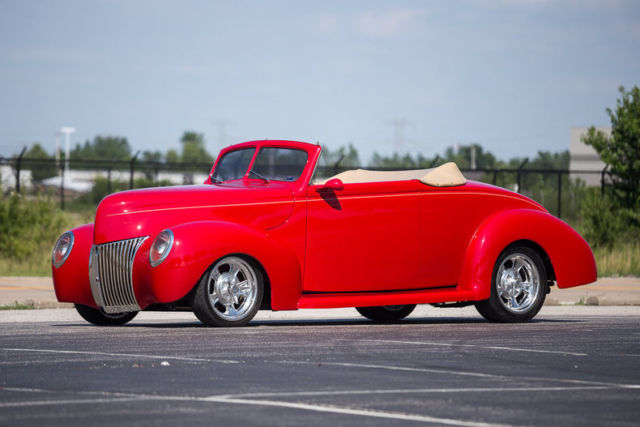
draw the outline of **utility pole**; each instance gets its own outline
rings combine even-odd
[[[470,167],[472,170],[476,170],[476,148],[475,144],[472,144],[470,148]]]
[[[213,122],[218,129],[218,143],[222,149],[227,146],[227,142],[228,136],[226,131],[228,126],[232,123],[230,119],[218,119]],[[214,149],[215,151],[215,146]]]
[[[389,122],[387,123],[394,127],[394,144],[395,150],[398,154],[402,154],[404,151],[404,138],[405,140],[404,134],[405,128],[408,122],[405,118],[398,118],[387,121]]]

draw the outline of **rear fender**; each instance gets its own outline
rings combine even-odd
[[[93,240],[94,224],[87,224],[70,230],[74,236],[74,244],[68,258],[64,264],[56,269],[52,264],[52,276],[57,299],[61,302],[68,302],[81,304],[97,308],[91,292],[88,269],[89,257]]]
[[[248,256],[259,262],[269,279],[271,290],[271,305],[274,310],[296,309],[301,293],[301,269],[294,252],[263,233],[237,224],[219,221],[197,221],[176,226],[171,228],[174,235],[174,243],[171,251],[166,260],[155,268],[150,266],[147,255],[145,265],[136,274],[138,280],[147,281],[153,296],[151,301],[139,301],[145,306],[153,302],[163,303],[176,301],[186,296],[215,261],[227,255],[236,254]]]
[[[541,247],[549,257],[554,271],[558,288],[566,288],[590,283],[598,279],[595,261],[589,245],[574,229],[564,222],[546,212],[526,209],[517,209],[497,213],[486,220],[477,230],[472,238],[466,253],[462,271],[458,283],[461,288],[474,291],[477,300],[487,299],[490,295],[493,268],[500,254],[509,245],[518,241],[530,241]]]

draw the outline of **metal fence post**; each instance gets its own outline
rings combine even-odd
[[[112,192],[112,184],[111,180],[112,172],[112,165],[109,165],[107,169],[107,190],[110,195]]]
[[[20,175],[21,169],[22,159],[26,151],[26,145],[22,150],[17,159],[16,166],[16,193],[19,194],[21,190],[20,185]]]
[[[61,166],[60,171],[60,205],[62,210],[66,209],[65,208],[64,188],[65,168]]]
[[[527,157],[520,165],[518,168],[517,175],[517,192],[520,193],[521,193],[521,172],[523,168],[529,160]]]
[[[558,190],[557,194],[558,212],[558,218],[561,218],[562,214],[562,200],[561,196],[562,192],[562,171],[558,171],[557,176],[558,174]]]
[[[130,176],[129,189],[133,189],[134,181],[134,165],[140,152],[139,150],[132,158],[130,162]]]

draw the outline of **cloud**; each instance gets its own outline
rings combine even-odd
[[[354,34],[371,38],[396,38],[416,34],[424,29],[426,12],[420,9],[392,9],[383,11],[368,11],[355,15],[343,16],[335,14],[326,14],[314,18],[311,26],[312,30],[316,35],[324,37],[333,37],[348,34]]]
[[[366,12],[360,15],[356,19],[356,28],[360,34],[371,37],[379,37],[386,38],[406,35],[420,28],[423,19],[426,14],[423,10],[409,9],[394,9],[382,12]]]

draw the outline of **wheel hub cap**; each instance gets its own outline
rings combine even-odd
[[[500,266],[496,279],[496,288],[500,302],[509,311],[516,313],[527,311],[536,301],[541,288],[538,271],[533,260],[525,254],[519,253],[514,253],[503,260]]]
[[[257,279],[252,269],[244,259],[236,257],[228,257],[217,263],[212,269],[209,277],[210,289],[209,299],[212,307],[220,317],[233,321],[241,320],[249,313],[257,296]]]

